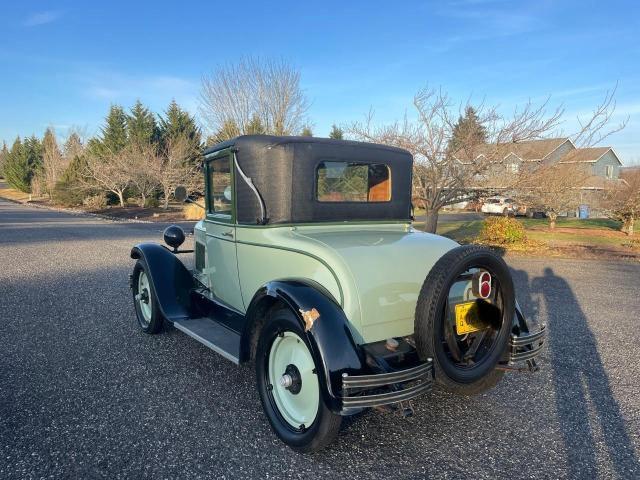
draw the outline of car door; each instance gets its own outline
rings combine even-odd
[[[233,162],[231,154],[224,154],[206,160],[206,189],[207,193],[206,204],[206,217],[204,222],[206,233],[206,265],[210,288],[214,296],[223,303],[241,312],[245,310],[240,288],[237,261],[237,253],[235,237],[235,197],[233,177]]]

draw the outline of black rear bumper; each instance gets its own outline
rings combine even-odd
[[[506,359],[497,367],[504,370],[529,371],[537,371],[539,368],[536,363],[536,357],[542,352],[547,331],[544,324],[541,325],[538,331],[531,333],[531,326],[526,320],[520,307],[516,303],[516,315],[514,321],[514,327],[509,341]]]
[[[430,360],[413,367],[390,372],[367,375],[353,375],[343,374],[342,381],[342,396],[343,412],[347,414],[351,411],[409,401],[414,398],[431,390],[433,375],[432,361]]]
[[[509,342],[507,360],[498,367],[504,370],[531,371],[535,371],[540,370],[535,359],[541,352],[544,346],[544,342],[546,335],[546,328],[543,324],[539,331],[531,334],[529,333],[516,335],[512,334]]]

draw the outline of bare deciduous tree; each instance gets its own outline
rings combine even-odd
[[[615,97],[618,85],[617,82],[613,89],[606,92],[604,98],[600,104],[599,103],[587,119],[576,118],[579,125],[579,130],[570,136],[574,144],[579,147],[591,147],[600,143],[610,136],[624,129],[628,123],[629,117],[627,116],[617,124],[612,126],[611,124],[613,120],[616,108]]]
[[[185,186],[190,190],[201,190],[202,176],[198,168],[188,160],[195,154],[193,143],[183,136],[177,136],[167,140],[164,146],[164,150],[161,161],[156,165],[154,173],[156,179],[163,192],[163,207],[167,210],[170,197],[179,185]]]
[[[519,192],[516,197],[532,208],[544,211],[549,219],[549,228],[555,228],[557,218],[560,214],[575,210],[580,203],[580,189],[591,175],[583,164],[559,164],[542,164],[529,174],[522,175],[514,186],[515,190]]]
[[[300,131],[305,122],[309,104],[300,86],[300,72],[285,61],[263,60],[249,57],[235,64],[225,66],[202,78],[202,86],[200,96],[200,111],[210,130],[214,134],[223,130],[229,130],[228,125],[235,125],[241,133],[247,133],[249,126],[257,117],[268,134],[287,135]]]
[[[140,196],[140,201],[139,206],[144,207],[147,202],[147,198],[159,187],[159,182],[156,173],[162,161],[154,145],[138,143],[127,147],[122,151],[122,155],[126,158],[127,167],[125,173],[130,177],[130,185],[132,185]]]
[[[640,171],[633,171],[606,192],[604,204],[610,212],[612,217],[622,221],[622,231],[631,236],[634,234],[635,221],[640,218]]]
[[[440,208],[473,197],[474,193],[470,191],[488,170],[500,150],[500,144],[507,142],[516,142],[539,138],[555,128],[562,113],[561,108],[547,113],[547,102],[536,108],[529,102],[520,109],[516,109],[510,118],[502,117],[495,107],[488,107],[483,104],[475,108],[479,123],[485,128],[488,144],[478,142],[476,134],[470,136],[455,153],[449,148],[456,122],[461,112],[470,106],[468,102],[457,109],[447,94],[440,90],[425,88],[415,95],[413,102],[418,118],[410,119],[406,114],[403,121],[384,126],[373,126],[373,115],[371,111],[365,122],[355,122],[346,127],[347,133],[357,139],[392,145],[409,150],[414,156],[413,194],[426,211],[425,231],[435,232]]]
[[[544,211],[549,219],[549,228],[555,228],[558,213],[571,211],[577,207],[579,203],[581,190],[593,175],[590,171],[588,166],[570,163],[550,165],[541,163],[533,168],[521,170],[512,187],[515,197],[526,202],[531,206]],[[606,92],[603,101],[597,105],[589,118],[585,119],[578,118],[579,130],[570,137],[575,145],[582,148],[591,147],[601,142],[613,134],[625,128],[628,118],[617,124],[612,125],[616,107],[615,96],[617,85],[611,90]]]
[[[87,155],[86,164],[79,176],[79,180],[88,188],[98,188],[106,192],[111,192],[117,196],[121,207],[125,207],[124,198],[125,190],[130,185],[131,181],[130,167],[129,163],[130,159],[128,153],[123,150],[116,153],[104,147],[100,153],[90,152]]]
[[[43,144],[43,175],[44,185],[47,192],[51,196],[57,182],[60,178],[68,164],[68,163],[59,148],[56,140],[54,131],[52,128],[48,128],[44,135]]]
[[[78,128],[74,127],[69,130],[64,143],[62,151],[67,166],[74,158],[82,155],[85,150],[85,143],[84,139],[88,137]]]

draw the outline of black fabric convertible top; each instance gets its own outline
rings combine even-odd
[[[358,220],[409,220],[411,213],[411,180],[413,159],[410,153],[403,149],[370,143],[309,137],[270,136],[264,135],[245,135],[223,142],[206,149],[204,153],[205,158],[216,156],[216,152],[229,148],[236,153],[237,163],[246,176],[250,178],[264,201],[269,224],[280,223],[305,223]],[[319,163],[324,161],[338,161],[388,165],[391,172],[391,202],[318,202],[316,198],[316,170]],[[236,169],[235,182],[237,204],[236,209],[238,223],[255,224],[261,217],[260,203],[256,195]]]

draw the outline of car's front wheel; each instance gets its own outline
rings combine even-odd
[[[256,363],[257,385],[263,408],[273,429],[280,439],[294,449],[304,452],[316,451],[331,443],[338,433],[341,423],[341,417],[328,409],[323,400],[317,372],[319,368],[315,363],[303,330],[294,313],[289,308],[276,308],[270,312],[270,317],[260,334],[256,354]]]
[[[153,334],[157,333],[161,330],[163,323],[163,318],[157,300],[151,277],[148,272],[148,268],[144,262],[138,260],[133,270],[132,283],[132,290],[137,319],[140,327],[145,333]]]

